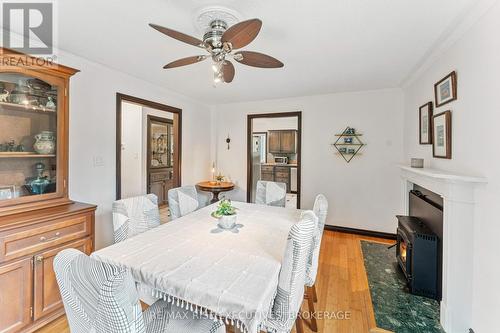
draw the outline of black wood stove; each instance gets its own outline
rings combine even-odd
[[[408,286],[411,293],[436,299],[439,299],[438,284],[438,238],[424,223],[421,219],[415,217],[405,216],[397,216],[398,220],[397,243],[397,260],[408,282]]]
[[[419,295],[441,300],[442,292],[442,251],[443,229],[443,200],[441,196],[422,187],[414,184],[414,188],[409,194],[409,216],[398,216],[397,245],[397,260],[407,280],[410,292]]]

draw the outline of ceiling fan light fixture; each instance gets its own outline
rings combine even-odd
[[[212,65],[212,69],[214,72],[215,73],[221,72],[220,71],[221,66],[220,63],[217,63],[215,61]]]
[[[214,83],[220,83],[224,81],[222,72],[218,71],[219,72],[214,73]]]
[[[280,68],[284,66],[282,62],[272,57],[262,53],[249,51],[238,51],[233,53],[234,50],[244,47],[253,41],[259,33],[262,25],[262,21],[255,18],[229,25],[225,17],[219,17],[211,15],[207,11],[203,17],[203,21],[208,23],[208,28],[205,33],[202,40],[182,33],[177,31],[154,24],[150,24],[151,27],[170,37],[185,43],[203,48],[209,54],[179,59],[164,66],[164,70],[193,64],[204,60],[210,57],[212,58],[212,62],[211,66],[214,74],[214,85],[221,82],[227,83],[231,83],[235,76],[235,68],[231,60],[237,61],[239,63],[248,66],[263,68]]]

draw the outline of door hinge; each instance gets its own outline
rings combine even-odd
[[[66,188],[66,184],[67,186],[66,181],[67,180],[63,180],[63,186],[65,190]]]
[[[33,318],[33,307],[30,307],[30,317]]]
[[[64,91],[64,95],[67,96],[67,88],[65,88]]]

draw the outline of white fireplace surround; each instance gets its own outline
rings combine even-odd
[[[402,182],[402,200],[405,213],[409,213],[409,191],[413,189],[414,183],[442,196],[444,205],[443,210],[443,251],[442,300],[440,306],[441,313],[440,322],[446,332],[467,332],[471,326],[472,316],[473,250],[473,241],[475,198],[476,187],[486,183],[486,178],[466,176],[450,173],[445,171],[427,168],[413,168],[406,166],[400,166]]]

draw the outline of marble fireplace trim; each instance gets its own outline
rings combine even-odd
[[[485,178],[465,176],[434,169],[426,168],[417,169],[406,166],[400,166],[402,183],[402,199],[404,211],[408,215],[409,207],[409,192],[413,187],[414,183],[442,196],[444,205],[443,220],[443,269],[442,300],[440,306],[440,322],[446,332],[467,332],[471,326],[472,312],[473,253],[473,235],[475,200],[475,188],[487,182]]]

